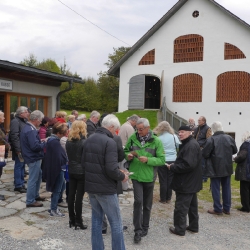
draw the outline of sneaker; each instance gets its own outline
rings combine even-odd
[[[50,210],[50,217],[65,217],[65,214],[61,213],[58,209],[56,210]]]
[[[102,231],[102,235],[106,235],[107,233],[107,229],[103,229]]]
[[[59,205],[57,206],[67,208],[68,206],[69,205],[65,202],[63,201],[57,204]]]

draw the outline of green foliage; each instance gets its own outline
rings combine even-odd
[[[25,57],[23,61],[22,61],[19,63],[25,66],[34,67],[36,67],[38,63],[36,56],[32,53],[30,53],[29,56]]]
[[[108,62],[105,63],[105,66],[106,64],[108,68],[110,68],[124,56],[130,49],[130,47],[125,47],[121,46],[123,47],[113,48],[113,54],[109,54],[108,57]]]
[[[60,69],[54,60],[50,59],[46,59],[46,60],[44,59],[43,61],[38,63],[36,67],[39,69],[45,70],[56,73],[61,74],[61,70]]]

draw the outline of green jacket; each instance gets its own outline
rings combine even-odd
[[[148,157],[147,163],[140,162],[138,158],[134,157],[129,163],[129,171],[135,173],[129,177],[140,182],[152,182],[155,180],[157,168],[154,167],[161,166],[165,165],[165,154],[163,146],[161,140],[158,138],[150,131],[150,135],[147,141],[143,147],[140,142],[137,138],[137,133],[132,134],[129,138],[125,147],[124,152],[125,150],[126,159],[128,159],[127,156],[131,151],[135,151],[139,156],[144,156]]]

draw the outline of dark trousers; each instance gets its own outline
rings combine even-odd
[[[82,221],[82,202],[85,190],[84,188],[85,184],[85,175],[83,174],[69,174],[69,186],[68,205],[69,217],[71,221],[75,221],[79,223],[83,222]]]
[[[171,181],[172,183],[173,176],[173,172],[171,171],[164,165],[165,166],[158,167],[158,174],[160,185],[160,200],[164,202],[170,200],[171,200],[172,194],[172,190],[170,187]],[[168,164],[174,163],[172,162],[165,162]]]
[[[222,211],[222,209],[227,212],[231,211],[230,210],[231,204],[231,176],[225,176],[227,177],[223,177],[211,178],[211,187],[212,195],[214,203],[213,205],[215,213],[216,212],[221,213]],[[221,206],[220,191],[220,185],[222,188],[222,204]]]
[[[250,182],[248,181],[240,181],[240,190],[241,202],[243,210],[248,211],[249,213],[250,209]]]
[[[154,182],[139,182],[135,180],[132,180],[133,184],[134,192],[134,207],[133,216],[134,232],[142,233],[142,230],[148,230],[149,226],[150,216],[152,205],[153,200],[153,196]]]
[[[186,228],[187,222],[186,223],[187,218],[187,214],[189,218],[189,226],[192,231],[194,231],[198,232],[199,228],[198,204],[197,195],[196,193],[189,194],[176,192],[176,199],[174,213],[174,224],[175,230],[178,234],[183,235],[185,235]]]

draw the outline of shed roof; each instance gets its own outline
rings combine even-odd
[[[107,71],[109,75],[119,76],[120,71],[120,66],[131,56],[152,36],[157,30],[161,27],[179,10],[188,0],[179,0],[159,21],[143,36],[139,39],[123,57]],[[250,29],[250,25],[219,4],[216,1],[212,0],[206,0],[209,1],[219,8],[224,12],[241,23],[243,25]]]
[[[25,66],[20,64],[13,63],[8,61],[0,60],[0,77],[4,77],[9,79],[13,79],[17,80],[24,81],[46,85],[56,86],[60,86],[62,82],[67,82],[72,81],[75,83],[79,83],[83,84],[84,82],[81,78],[70,76],[60,74],[39,69],[32,67]]]

